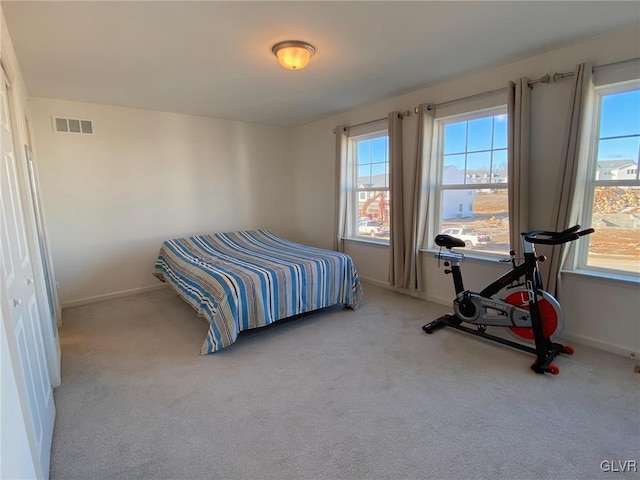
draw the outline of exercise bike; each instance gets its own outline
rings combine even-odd
[[[435,242],[441,249],[434,257],[445,262],[444,274],[452,274],[456,295],[453,304],[455,314],[447,314],[423,326],[423,330],[429,334],[442,327],[447,326],[536,355],[536,361],[530,366],[533,371],[540,374],[549,373],[557,375],[560,369],[550,362],[560,353],[571,355],[575,352],[572,347],[553,342],[551,338],[562,331],[564,319],[560,305],[553,295],[544,290],[538,263],[547,260],[544,256],[536,257],[535,244],[558,245],[572,241],[595,231],[591,228],[580,231],[580,226],[576,225],[562,232],[536,230],[521,234],[524,248],[524,261],[518,265],[514,251],[510,252],[511,259],[501,260],[512,263],[512,269],[477,293],[464,289],[460,263],[464,261],[464,255],[450,249],[465,246],[464,241],[450,235],[440,234],[435,237]],[[507,327],[520,340],[535,343],[534,347],[513,341],[487,333],[487,326]],[[475,329],[462,325],[462,322],[475,325]]]

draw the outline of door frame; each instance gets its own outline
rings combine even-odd
[[[61,353],[56,321],[57,312],[49,304],[57,305],[57,299],[47,295],[43,261],[48,261],[41,253],[41,237],[38,236],[35,207],[37,203],[30,185],[30,167],[27,163],[27,151],[23,146],[30,140],[26,137],[27,103],[26,91],[17,74],[11,69],[13,57],[5,57],[6,51],[0,51],[0,79],[6,98],[6,119],[10,131],[8,136],[2,135],[13,158],[8,160],[13,164],[10,172],[2,172],[3,176],[9,174],[13,177],[4,180],[13,184],[10,191],[2,191],[3,201],[20,203],[18,214],[23,237],[22,241],[29,264],[27,272],[21,270],[20,281],[26,281],[29,300],[33,313],[29,313],[30,329],[37,328],[38,334],[33,348],[41,351],[40,355],[27,354],[30,358],[29,362],[37,362],[32,371],[28,365],[23,365],[25,344],[20,348],[14,322],[14,310],[11,306],[10,286],[0,277],[0,327],[2,363],[3,389],[0,399],[2,406],[2,437],[0,441],[0,470],[2,474],[25,476],[48,479],[55,414],[53,388],[61,383],[60,360]],[[37,371],[45,397],[37,396],[38,400],[33,404]],[[22,343],[26,341],[24,326],[20,323]],[[22,295],[13,299],[14,305],[21,305]],[[19,294],[14,284],[11,295]],[[18,252],[2,252],[12,257]],[[57,295],[53,289],[51,295]]]
[[[24,219],[30,258],[32,263],[38,310],[41,319],[50,381],[53,388],[58,387],[61,383],[61,351],[57,329],[60,312],[54,273],[51,258],[43,259],[41,253],[35,214],[35,207],[32,196],[25,146],[29,146],[30,140],[27,135],[26,114],[23,103],[17,95],[17,90],[13,87],[15,83],[15,76],[10,67],[10,62],[5,61],[4,54],[0,51],[0,67],[3,71],[8,86],[9,116],[12,129],[14,152],[17,168],[20,199],[24,209]],[[48,304],[47,281],[51,281],[52,304],[56,306],[53,319]],[[44,261],[47,261],[47,269],[51,274],[51,280],[44,278]],[[41,248],[48,248],[46,242]]]

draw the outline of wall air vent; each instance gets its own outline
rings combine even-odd
[[[91,120],[84,120],[56,117],[52,117],[53,121],[53,128],[54,132],[59,133],[68,133],[89,134],[93,134],[93,126]]]

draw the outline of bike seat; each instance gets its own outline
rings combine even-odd
[[[441,247],[445,247],[449,249],[455,247],[465,247],[465,242],[460,239],[447,234],[440,234],[435,237],[435,244]]]

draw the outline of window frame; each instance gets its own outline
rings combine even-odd
[[[367,235],[361,235],[359,232],[359,224],[361,220],[359,216],[359,205],[361,193],[367,194],[371,192],[386,192],[385,197],[387,202],[391,203],[390,176],[391,163],[389,148],[389,137],[386,119],[384,121],[376,122],[364,130],[360,129],[355,129],[348,134],[348,147],[347,161],[349,165],[350,177],[349,182],[350,184],[347,211],[347,222],[346,235],[349,240],[372,242],[385,245],[389,245],[390,241],[388,238],[374,237]],[[385,187],[359,187],[358,180],[358,155],[357,150],[359,141],[373,140],[379,138],[386,138],[386,147],[385,162],[387,165],[388,185]]]
[[[443,185],[444,163],[444,157],[445,127],[450,124],[503,115],[508,119],[508,109],[506,103],[502,103],[484,108],[479,108],[458,113],[434,118],[435,140],[434,164],[431,169],[434,180],[431,189],[429,215],[430,219],[427,223],[427,230],[430,234],[425,236],[425,249],[433,251],[439,248],[434,243],[435,236],[443,230],[441,211],[445,190],[481,190],[483,184],[451,184]],[[478,250],[469,250],[465,255],[474,258],[486,258],[490,260],[508,258],[508,249],[503,253]],[[489,183],[492,189],[504,189],[508,193],[508,172],[507,181],[498,183]],[[507,173],[508,171],[508,133],[507,136],[507,145],[505,149],[507,153]],[[494,151],[492,138],[491,150]],[[465,154],[469,153],[465,150]]]
[[[600,129],[602,110],[602,102],[605,96],[629,91],[640,90],[640,78],[594,86],[593,112],[590,129],[589,142],[587,153],[587,175],[582,206],[582,213],[580,217],[580,224],[584,226],[592,226],[593,218],[593,205],[596,188],[617,186],[640,187],[640,177],[633,180],[626,179],[622,180],[596,180],[600,134]],[[590,241],[589,236],[585,236],[577,242],[575,262],[575,270],[588,274],[593,274],[610,278],[620,278],[640,282],[640,272],[590,265],[588,263]],[[638,164],[636,164],[636,176],[638,176]]]

